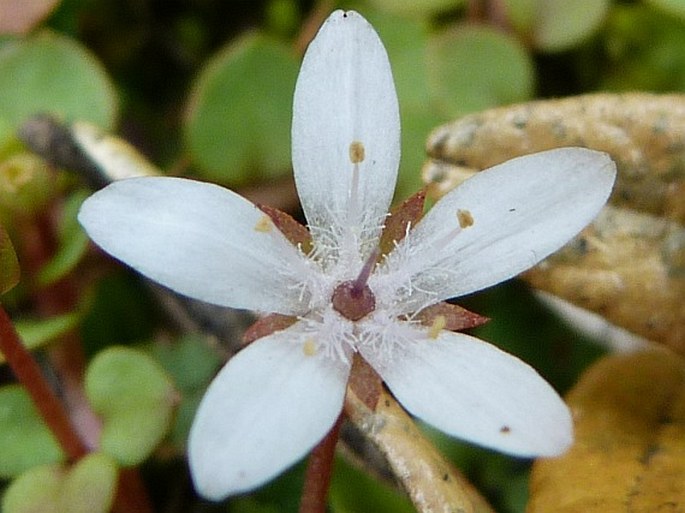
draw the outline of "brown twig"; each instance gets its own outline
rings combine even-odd
[[[68,414],[43,375],[38,365],[31,354],[24,346],[18,336],[6,311],[0,305],[0,348],[18,381],[22,384],[31,397],[40,414],[56,438],[70,460],[76,460],[87,454],[87,449],[71,423]]]
[[[341,415],[325,438],[314,448],[309,458],[305,475],[305,481],[299,509],[299,513],[325,513],[328,491],[330,483],[336,446],[343,417],[341,413]]]

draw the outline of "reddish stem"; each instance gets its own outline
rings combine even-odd
[[[87,449],[71,423],[68,415],[63,406],[47,382],[34,358],[21,342],[6,311],[0,305],[0,348],[17,379],[28,392],[42,417],[67,455],[72,460],[76,460],[83,456],[87,453]]]
[[[328,491],[331,479],[335,450],[343,417],[341,414],[337,421],[326,436],[313,450],[309,458],[305,475],[305,480],[299,509],[299,513],[325,513],[327,500]]]
[[[146,488],[137,468],[122,468],[119,473],[117,493],[114,502],[112,510],[115,513],[152,513],[153,509],[152,505],[148,496]]]

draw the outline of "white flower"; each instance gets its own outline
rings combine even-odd
[[[300,459],[326,435],[341,411],[354,351],[362,354],[408,411],[446,433],[511,454],[525,456],[547,456],[561,454],[573,440],[570,412],[552,388],[527,364],[474,337],[422,325],[411,316],[431,305],[494,285],[527,269],[563,245],[595,216],[609,196],[616,170],[607,155],[579,148],[559,149],[519,158],[479,173],[439,201],[418,224],[374,266],[379,240],[393,193],[400,155],[398,106],[387,55],[374,29],[356,12],[335,11],[325,23],[305,55],[294,96],[293,163],[297,187],[314,242],[308,255],[289,242],[262,210],[231,191],[209,184],[169,177],[124,179],[93,195],[82,207],[79,219],[95,243],[150,278],[182,294],[218,305],[295,316],[295,324],[256,340],[229,361],[210,386],[198,410],[189,439],[190,468],[198,491],[208,498],[219,499],[260,486]]]

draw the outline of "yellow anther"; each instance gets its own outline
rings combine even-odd
[[[272,223],[270,217],[264,214],[258,221],[254,227],[255,231],[266,233],[270,232],[272,228]]]
[[[306,356],[314,356],[317,352],[317,346],[315,340],[311,338],[309,338],[304,341],[303,347],[303,351]]]
[[[464,229],[469,227],[474,224],[474,219],[470,211],[466,210],[459,209],[457,212],[457,217],[459,224],[460,228]]]
[[[357,141],[353,141],[349,147],[349,156],[352,163],[356,164],[364,161],[365,157],[365,147],[361,142]]]
[[[428,334],[429,338],[434,340],[437,339],[441,331],[445,328],[447,321],[445,316],[441,315],[437,315],[434,319]]]

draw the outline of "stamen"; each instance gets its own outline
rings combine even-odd
[[[254,227],[254,230],[258,232],[267,233],[272,230],[272,222],[268,215],[263,215],[258,221]]]
[[[306,356],[314,356],[317,352],[317,346],[315,340],[311,338],[309,338],[304,341],[303,347],[303,351]]]

